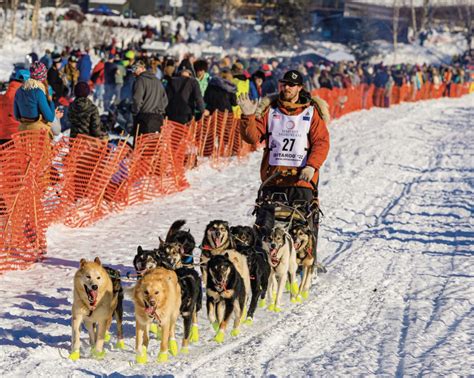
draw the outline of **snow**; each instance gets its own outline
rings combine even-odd
[[[474,326],[472,300],[474,293],[473,277],[472,160],[474,94],[460,99],[446,99],[404,104],[388,109],[376,108],[351,114],[331,123],[331,153],[321,172],[320,190],[322,207],[325,214],[320,233],[320,252],[329,273],[315,278],[309,301],[293,306],[285,294],[284,311],[277,315],[258,308],[253,326],[245,326],[237,339],[227,335],[223,345],[216,345],[203,312],[200,316],[200,343],[191,347],[189,355],[172,358],[168,364],[128,365],[134,358],[134,318],[132,301],[126,296],[124,329],[128,351],[109,350],[104,361],[89,360],[85,331],[81,334],[83,358],[75,363],[63,358],[70,347],[70,312],[72,300],[72,278],[81,257],[91,259],[97,256],[123,273],[132,270],[132,260],[138,245],[154,248],[174,220],[184,217],[197,241],[201,240],[205,225],[214,218],[225,219],[232,224],[251,224],[250,212],[259,183],[258,175],[261,152],[254,153],[242,161],[235,160],[217,170],[205,163],[188,173],[191,189],[131,208],[87,228],[73,230],[59,224],[48,230],[48,259],[27,271],[6,273],[0,280],[2,303],[0,311],[0,369],[5,377],[28,376],[81,376],[115,374],[119,376],[173,375],[178,376],[359,376],[470,375],[474,371],[472,330]],[[158,342],[152,337],[149,350],[152,362],[157,354]],[[181,321],[177,333],[182,334]]]

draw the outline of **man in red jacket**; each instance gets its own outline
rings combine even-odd
[[[12,139],[12,134],[16,133],[20,124],[14,117],[14,100],[16,92],[21,86],[23,81],[28,79],[30,75],[28,70],[19,70],[16,74],[14,79],[10,81],[6,92],[4,95],[0,95],[0,145],[6,143]]]
[[[325,123],[329,120],[326,103],[318,98],[311,98],[310,94],[303,89],[303,76],[297,71],[292,70],[285,73],[284,77],[280,80],[281,88],[279,95],[273,98],[266,98],[261,102],[259,111],[257,111],[257,103],[250,100],[247,95],[239,96],[238,103],[242,109],[241,128],[241,135],[244,141],[251,144],[266,142],[260,169],[261,180],[265,185],[258,201],[262,203],[271,198],[273,193],[284,193],[290,205],[297,201],[305,201],[309,204],[317,199],[317,186],[319,178],[319,170],[323,164],[329,152],[329,134]],[[259,229],[262,237],[272,230],[267,227],[273,223],[268,220],[268,213],[257,210],[257,218],[256,225]],[[317,237],[317,217],[314,221],[314,230]]]

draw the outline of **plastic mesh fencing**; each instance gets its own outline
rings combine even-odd
[[[185,176],[186,170],[194,168],[202,158],[209,159],[213,166],[227,164],[231,157],[242,158],[257,148],[241,141],[239,120],[230,112],[215,112],[210,116],[184,125],[166,120],[160,134],[146,134],[138,137],[133,148],[128,140],[102,140],[82,135],[75,138],[64,138],[53,144],[45,131],[26,131],[15,134],[12,141],[0,146],[0,272],[26,268],[43,257],[46,251],[46,230],[53,223],[61,222],[71,227],[82,227],[90,225],[108,215],[129,206],[183,190],[189,186]],[[464,84],[427,84],[419,88],[407,85],[393,87],[391,91],[366,85],[344,89],[318,89],[312,93],[327,101],[333,119],[353,111],[370,108],[374,106],[386,107],[406,101],[414,101],[445,96],[458,97],[469,93],[470,83]]]

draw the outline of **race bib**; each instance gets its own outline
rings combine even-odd
[[[269,143],[269,165],[274,166],[303,167],[306,165],[308,144],[308,135],[310,128],[311,120],[313,116],[314,108],[311,106],[297,116],[284,115],[278,108],[274,109],[270,109],[268,119]]]

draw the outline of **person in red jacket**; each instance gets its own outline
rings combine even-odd
[[[15,75],[14,79],[10,81],[6,92],[4,95],[0,95],[0,145],[6,143],[12,139],[12,134],[16,133],[20,124],[14,117],[14,100],[17,90],[21,87],[22,83],[30,77],[30,74],[28,70],[18,70]]]
[[[284,193],[290,205],[300,201],[312,203],[318,198],[317,188],[319,177],[319,170],[326,159],[329,151],[330,141],[326,123],[329,119],[326,103],[320,99],[311,98],[310,94],[303,89],[303,75],[297,71],[292,70],[285,73],[284,77],[280,80],[281,88],[279,95],[274,98],[267,98],[260,103],[261,107],[257,113],[257,103],[249,99],[248,95],[239,96],[238,103],[242,109],[241,128],[241,135],[244,141],[251,144],[266,142],[260,169],[261,179],[265,184],[258,202],[265,203],[275,193]],[[267,226],[273,222],[268,220],[268,212],[258,212],[265,207],[257,207],[257,218],[256,225],[261,237],[265,237],[270,231]],[[314,219],[314,231],[317,238],[318,219]],[[319,216],[317,210],[315,215]]]

